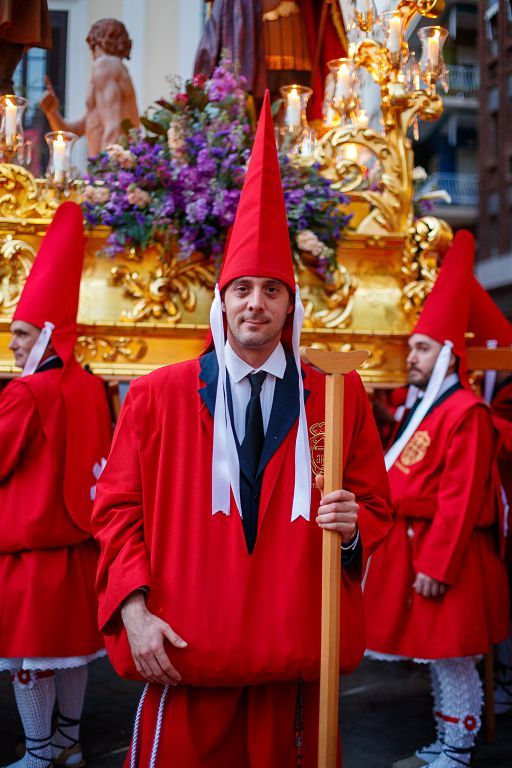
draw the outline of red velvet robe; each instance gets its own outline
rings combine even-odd
[[[214,352],[200,359],[162,369],[132,384],[121,414],[109,460],[99,484],[93,519],[94,530],[102,549],[97,582],[100,605],[100,622],[113,665],[122,676],[137,676],[118,610],[122,600],[137,587],[149,586],[148,609],[163,618],[189,643],[185,650],[167,647],[168,655],[182,675],[183,685],[172,691],[164,719],[162,745],[168,766],[290,766],[278,754],[295,755],[294,721],[296,680],[317,681],[319,674],[321,569],[321,532],[314,520],[320,497],[318,490],[312,490],[311,520],[290,521],[294,481],[294,457],[297,422],[293,401],[298,392],[297,374],[278,379],[263,451],[265,459],[256,544],[252,555],[248,555],[240,516],[233,502],[230,515],[211,514],[212,411],[215,398],[217,370]],[[360,505],[359,522],[365,556],[375,550],[390,525],[387,484],[379,440],[365,391],[356,373],[346,379],[344,487],[354,491]],[[259,712],[258,697],[272,697],[273,686],[289,702],[284,714],[290,725],[284,752],[270,748],[260,762],[245,762],[240,739],[261,721],[251,719],[251,711]],[[340,667],[346,672],[357,666],[365,646],[359,563],[343,569]],[[314,471],[322,468],[323,455],[324,377],[308,368],[303,384],[309,392],[306,404]],[[143,713],[143,756],[150,750],[160,689],[151,685]],[[316,716],[308,721],[309,737],[314,747]],[[316,686],[306,686],[308,710]],[[209,687],[200,694],[187,686]],[[255,738],[263,750],[266,737]],[[240,688],[250,685],[249,694]]]
[[[498,465],[501,483],[503,487],[508,507],[508,518],[507,522],[508,534],[506,542],[506,555],[509,571],[509,579],[512,579],[512,380],[507,380],[497,391],[491,403],[491,413],[494,426],[499,434]]]
[[[82,523],[84,498],[92,509],[91,489],[96,483],[92,463],[88,458],[75,466],[72,476],[81,487],[75,497],[81,499],[78,511],[67,509],[63,490],[66,432],[78,425],[68,425],[61,388],[62,369],[51,369],[11,381],[0,396],[0,658],[59,657],[93,654],[103,647],[103,641],[97,627],[97,604],[94,591],[94,579],[98,556],[97,546]],[[74,369],[72,375],[79,387],[77,392],[82,404],[82,417],[90,428],[81,435],[84,457],[95,456],[98,462],[108,454],[110,438],[110,419],[102,382],[86,372]]]
[[[501,640],[508,635],[507,587],[505,570],[499,555],[499,510],[493,468],[495,437],[488,408],[469,391],[460,388],[426,416],[389,472],[389,478],[396,521],[384,544],[372,559],[365,588],[365,603],[369,649],[378,652],[427,659],[468,656],[486,652],[491,644]],[[424,598],[411,589],[417,572],[422,572],[447,584],[446,594],[438,598]]]

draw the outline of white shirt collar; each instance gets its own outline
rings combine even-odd
[[[249,374],[259,370],[273,375],[278,378],[282,379],[285,373],[287,361],[283,346],[280,342],[267,360],[263,363],[259,369],[252,368],[249,364],[242,360],[233,350],[228,342],[226,342],[225,349],[225,364],[230,377],[233,382],[237,383]]]
[[[441,396],[452,387],[458,383],[459,383],[459,375],[455,372],[445,377],[442,383],[436,398],[437,399]],[[422,399],[424,395],[424,391],[423,390],[418,393],[418,398]]]

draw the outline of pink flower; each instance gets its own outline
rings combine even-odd
[[[150,201],[150,197],[148,193],[135,185],[131,185],[128,189],[126,197],[129,204],[136,206],[140,208],[146,207]]]
[[[83,196],[83,200],[88,203],[101,205],[106,203],[110,198],[110,191],[108,187],[100,186],[97,187],[89,185],[84,189]]]
[[[299,232],[296,237],[296,240],[298,248],[304,251],[310,252],[314,256],[321,256],[325,246],[311,230],[306,229]]]
[[[107,153],[111,159],[117,162],[121,168],[128,169],[135,167],[137,160],[130,150],[126,150],[119,144],[113,144],[106,148]]]

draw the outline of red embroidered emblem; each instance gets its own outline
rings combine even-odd
[[[477,721],[475,717],[470,715],[469,715],[463,720],[465,728],[469,731],[474,731],[477,726]]]
[[[21,685],[26,685],[30,683],[31,681],[31,675],[30,671],[25,669],[22,669],[18,671],[17,676],[18,680]]]

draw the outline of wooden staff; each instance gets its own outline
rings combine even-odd
[[[319,727],[318,768],[336,768],[338,744],[339,664],[339,648],[341,561],[341,536],[337,531],[324,530],[322,536],[323,543],[322,558],[322,605],[321,652]],[[302,352],[303,359],[326,374],[324,477],[324,495],[342,487],[344,388],[344,375],[363,364],[370,354],[366,351],[355,351],[344,353],[335,353],[307,347]]]

